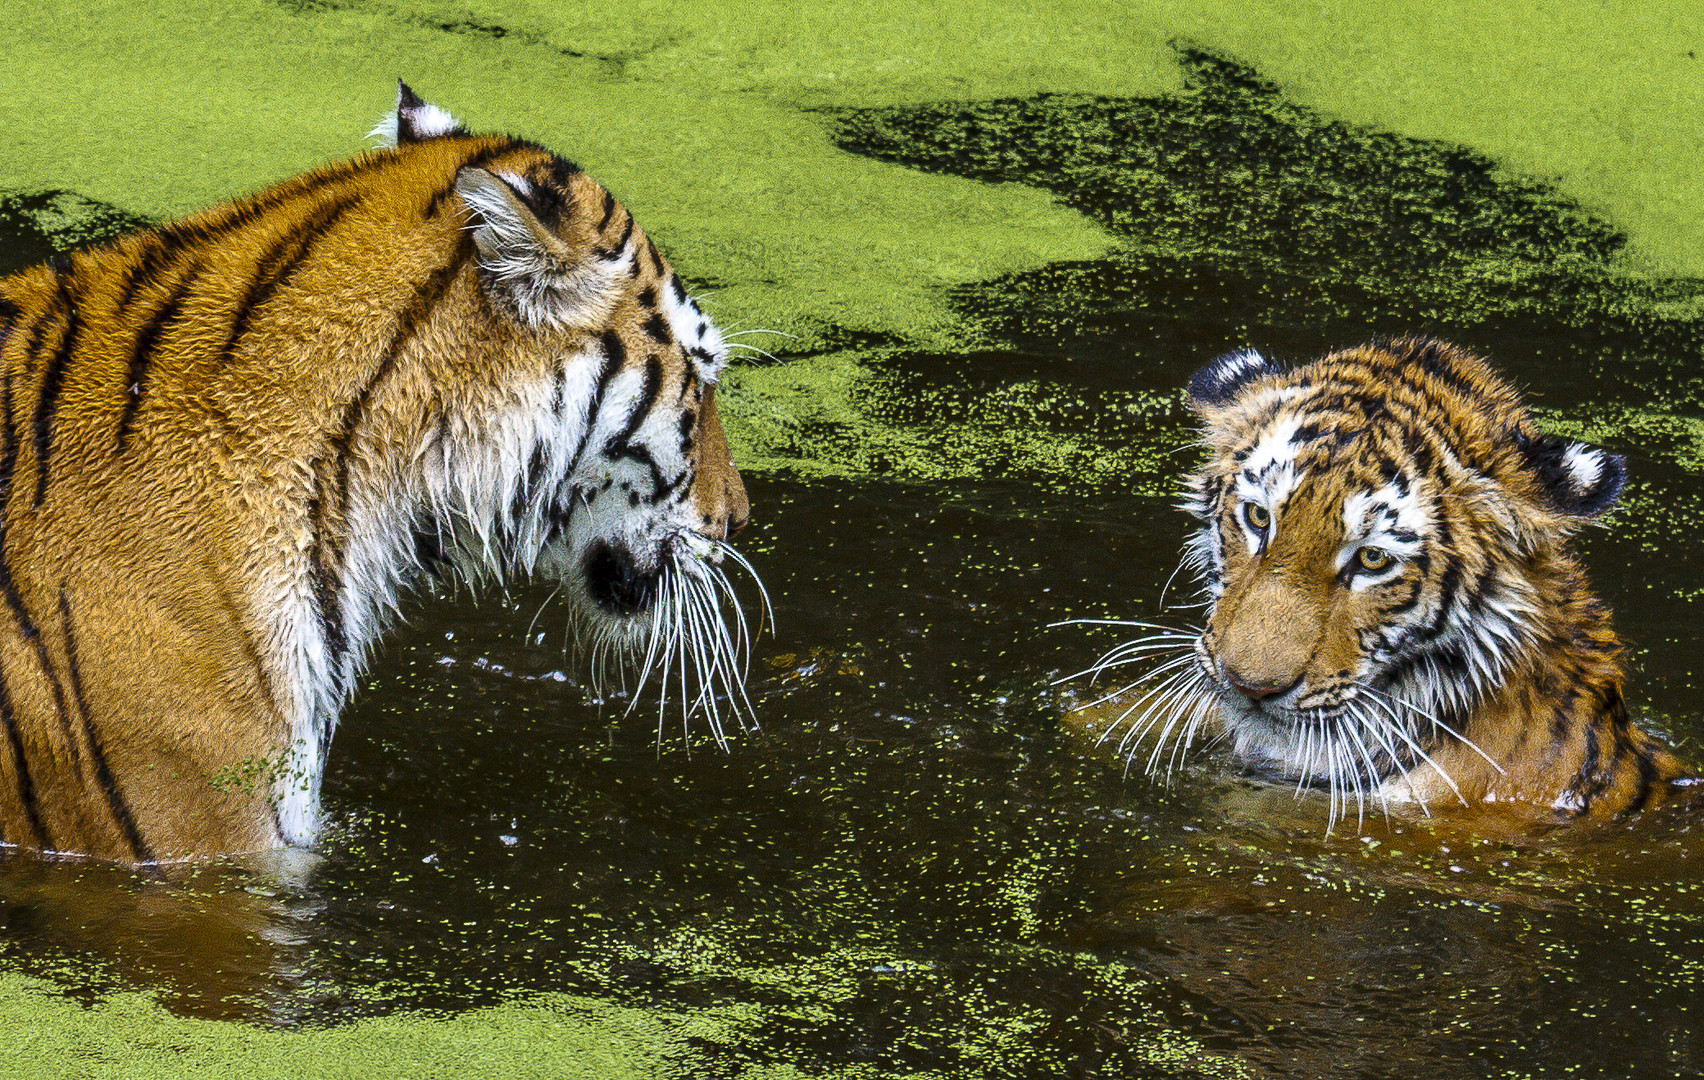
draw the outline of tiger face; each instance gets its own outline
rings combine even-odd
[[[524,366],[548,342],[551,386],[539,379],[536,392],[552,395],[547,414],[570,422],[534,441],[525,482],[511,495],[525,504],[507,525],[516,537],[537,536],[536,554],[523,539],[519,547],[533,572],[563,584],[579,632],[600,647],[630,652],[649,643],[659,605],[676,612],[692,597],[714,612],[720,581],[705,572],[733,550],[724,544],[749,521],[749,504],[717,415],[715,390],[729,350],[721,335],[644,232],[601,185],[555,158],[528,161],[523,157],[506,168],[462,169],[455,186],[467,206],[483,294],[516,329]],[[450,553],[463,574],[477,576],[486,537],[463,533]],[[445,493],[474,481],[465,471],[443,477]],[[567,405],[588,401],[580,417]]]
[[[1189,385],[1190,403],[1202,422],[1207,461],[1189,480],[1186,508],[1199,522],[1185,555],[1203,583],[1208,618],[1198,634],[1142,638],[1110,652],[1096,668],[1184,650],[1126,688],[1140,693],[1124,714],[1126,747],[1159,730],[1149,768],[1158,764],[1163,746],[1193,743],[1198,730],[1218,726],[1237,755],[1263,772],[1329,788],[1334,820],[1351,798],[1519,799],[1577,810],[1624,788],[1624,805],[1642,804],[1654,784],[1678,766],[1628,723],[1621,695],[1620,646],[1566,546],[1572,531],[1612,507],[1626,479],[1622,458],[1538,431],[1512,389],[1476,356],[1432,340],[1406,338],[1346,350],[1286,371],[1253,352],[1232,353],[1199,372]],[[1612,751],[1632,780],[1605,772]]]

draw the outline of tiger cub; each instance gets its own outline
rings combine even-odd
[[[0,280],[0,840],[34,849],[141,863],[313,842],[327,751],[340,710],[404,590],[445,573],[486,580],[529,572],[561,583],[579,636],[598,653],[671,659],[695,678],[696,704],[737,696],[744,622],[726,623],[725,541],[746,524],[749,505],[718,420],[714,390],[729,349],[649,238],[611,194],[565,159],[515,137],[474,135],[402,86],[383,148],[305,174],[253,195]]]
[[[1113,650],[1119,659],[1179,649],[1166,684],[1143,683],[1131,726],[1160,724],[1184,744],[1210,729],[1260,772],[1329,790],[1333,822],[1355,800],[1475,803],[1512,802],[1565,818],[1632,813],[1663,797],[1686,771],[1676,757],[1628,720],[1621,651],[1606,605],[1593,595],[1567,543],[1572,532],[1614,505],[1626,476],[1622,458],[1537,430],[1514,390],[1479,357],[1438,341],[1412,337],[1349,349],[1286,371],[1250,351],[1225,356],[1194,375],[1188,390],[1209,458],[1189,480],[1187,508],[1201,523],[1187,546],[1185,563],[1203,579],[1207,603],[1206,628],[1184,639],[1160,636]]]

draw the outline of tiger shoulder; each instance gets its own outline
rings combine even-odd
[[[725,626],[723,562],[750,509],[718,420],[714,391],[729,348],[649,237],[613,195],[564,158],[523,139],[472,133],[401,86],[382,147],[236,200],[0,280],[0,842],[137,863],[313,842],[319,825],[319,786],[337,717],[404,591],[447,574],[484,581],[530,574],[560,582],[577,636],[618,659],[670,656],[710,701],[737,699],[739,632]]]

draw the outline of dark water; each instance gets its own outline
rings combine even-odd
[[[1324,801],[1245,783],[1222,758],[1191,759],[1165,783],[1129,775],[1068,721],[1053,679],[1088,662],[1117,635],[1048,623],[1077,616],[1155,617],[1186,523],[1171,506],[1188,436],[1178,389],[1198,363],[1247,342],[1299,360],[1379,332],[1424,329],[1488,351],[1527,388],[1551,426],[1587,434],[1629,457],[1635,481],[1611,526],[1583,538],[1590,569],[1637,658],[1629,699],[1645,722],[1694,749],[1704,733],[1696,673],[1704,434],[1695,282],[1631,280],[1618,265],[1621,237],[1538,182],[1504,176],[1470,151],[1332,124],[1225,59],[1188,51],[1185,92],[1156,99],[1040,98],[833,116],[843,146],[920,167],[1043,185],[1131,240],[1118,256],[986,282],[956,297],[983,343],[951,356],[861,346],[860,415],[925,447],[940,482],[901,455],[861,454],[853,430],[824,425],[798,431],[797,458],[857,460],[862,479],[828,483],[781,472],[747,477],[757,517],[742,543],[774,597],[777,630],[759,645],[753,681],[762,726],[720,753],[702,733],[656,735],[654,714],[587,699],[545,589],[421,599],[383,653],[336,737],[325,794],[332,826],[319,856],[207,867],[162,878],[16,859],[0,867],[0,941],[11,964],[50,972],[74,994],[140,985],[182,1011],[286,1026],[410,1008],[455,1009],[554,988],[644,1007],[753,1006],[763,1019],[742,1044],[707,1046],[701,1076],[733,1077],[763,1065],[953,1076],[1668,1076],[1704,1069],[1698,1000],[1704,820],[1671,810],[1596,832],[1536,832],[1492,819],[1383,820],[1326,836]]]

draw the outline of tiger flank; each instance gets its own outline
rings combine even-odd
[[[473,135],[401,86],[385,148],[302,175],[255,195],[0,280],[0,840],[28,848],[139,863],[311,843],[316,835],[321,777],[337,716],[404,589],[454,573],[474,582],[530,573],[561,583],[576,634],[598,665],[635,660],[691,673],[683,713],[746,708],[739,683],[747,633],[721,567],[749,506],[718,421],[714,389],[729,349],[643,231],[609,193],[563,158],[516,138]]]
[[[1685,770],[1673,754],[1630,723],[1623,695],[1622,651],[1605,604],[1593,596],[1567,541],[1576,528],[1611,509],[1626,480],[1623,459],[1537,430],[1513,389],[1477,356],[1438,341],[1406,337],[1342,351],[1286,371],[1251,351],[1228,355],[1195,374],[1188,391],[1209,459],[1190,479],[1187,509],[1202,522],[1186,548],[1186,564],[1203,580],[1207,611],[1204,630],[1131,641],[1102,662],[1178,653],[1129,689],[1142,693],[1119,730],[1138,739],[1153,727],[1184,745],[1213,731],[1258,772],[1329,791],[1331,820],[1374,803],[1516,803],[1550,819],[1628,815],[1664,797]]]

